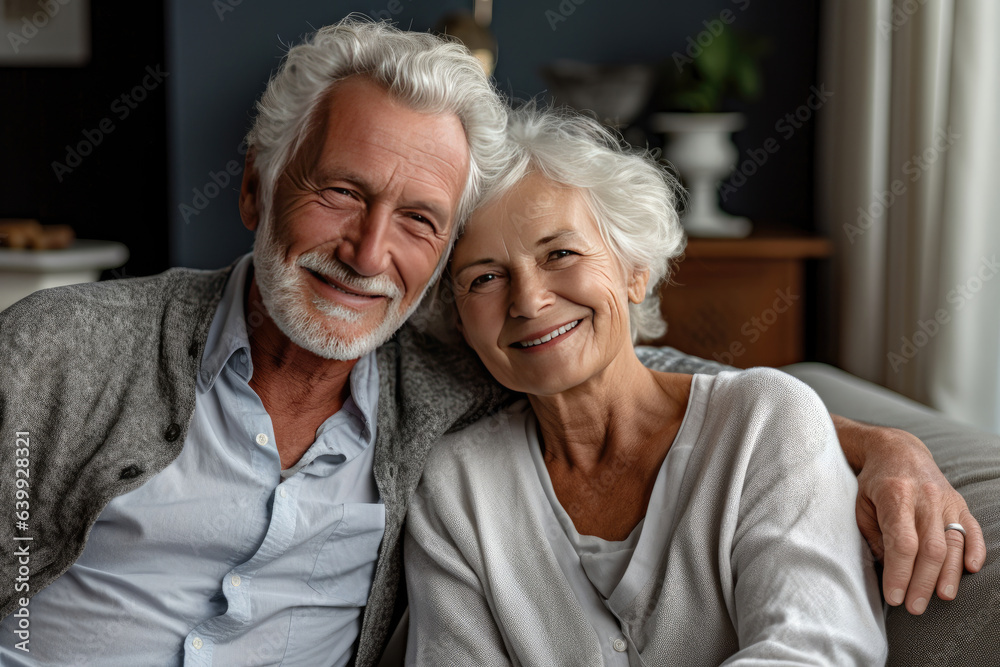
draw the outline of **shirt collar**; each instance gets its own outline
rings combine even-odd
[[[330,475],[338,465],[352,460],[374,445],[376,434],[376,415],[379,387],[379,376],[375,351],[360,358],[351,371],[350,380],[351,392],[339,412],[332,415],[317,429],[315,441],[295,465],[281,472],[282,478],[287,479],[302,469],[316,475]],[[316,459],[323,461],[323,465],[309,466]]]
[[[244,298],[246,282],[252,262],[252,255],[248,253],[238,260],[228,279],[207,337],[198,381],[201,391],[206,392],[210,390],[224,367],[237,352],[242,352],[243,356],[235,359],[234,368],[248,383],[252,374],[252,363],[250,359],[250,348],[245,315]]]
[[[364,424],[369,438],[374,438],[376,416],[379,388],[379,376],[375,350],[360,358],[352,370],[350,376],[351,395],[350,395],[352,407],[356,409],[357,415]]]

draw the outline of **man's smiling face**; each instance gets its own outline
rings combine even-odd
[[[290,340],[324,358],[346,360],[359,358],[388,339],[414,310],[440,264],[451,238],[457,206],[468,176],[469,150],[460,120],[455,115],[418,112],[393,99],[383,87],[359,75],[336,83],[317,113],[318,124],[276,183],[270,219],[261,222],[254,248],[255,278],[269,315]]]

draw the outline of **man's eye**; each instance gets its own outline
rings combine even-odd
[[[353,198],[354,194],[351,190],[344,188],[332,187],[325,190],[330,193],[334,194]]]
[[[434,219],[423,213],[412,211],[401,211],[399,214],[401,220],[405,221],[405,223],[412,232],[422,235],[430,234],[436,236],[441,235],[441,230]]]

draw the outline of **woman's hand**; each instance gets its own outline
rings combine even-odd
[[[963,568],[976,573],[985,561],[986,549],[980,525],[971,514],[963,497],[951,486],[935,463],[929,450],[916,436],[898,429],[868,425],[834,415],[833,419],[843,449],[849,463],[858,475],[857,519],[859,528],[869,544],[876,558],[883,562],[883,595],[890,605],[896,606],[905,601],[907,610],[915,615],[923,613],[935,588],[940,599],[951,600],[956,597]],[[966,536],[955,530],[943,530],[948,523],[959,523],[966,529]]]

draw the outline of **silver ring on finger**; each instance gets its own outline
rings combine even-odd
[[[954,530],[959,532],[963,535],[963,539],[966,535],[966,531],[964,527],[959,523],[950,523],[945,526],[944,531],[946,532],[950,530]]]

